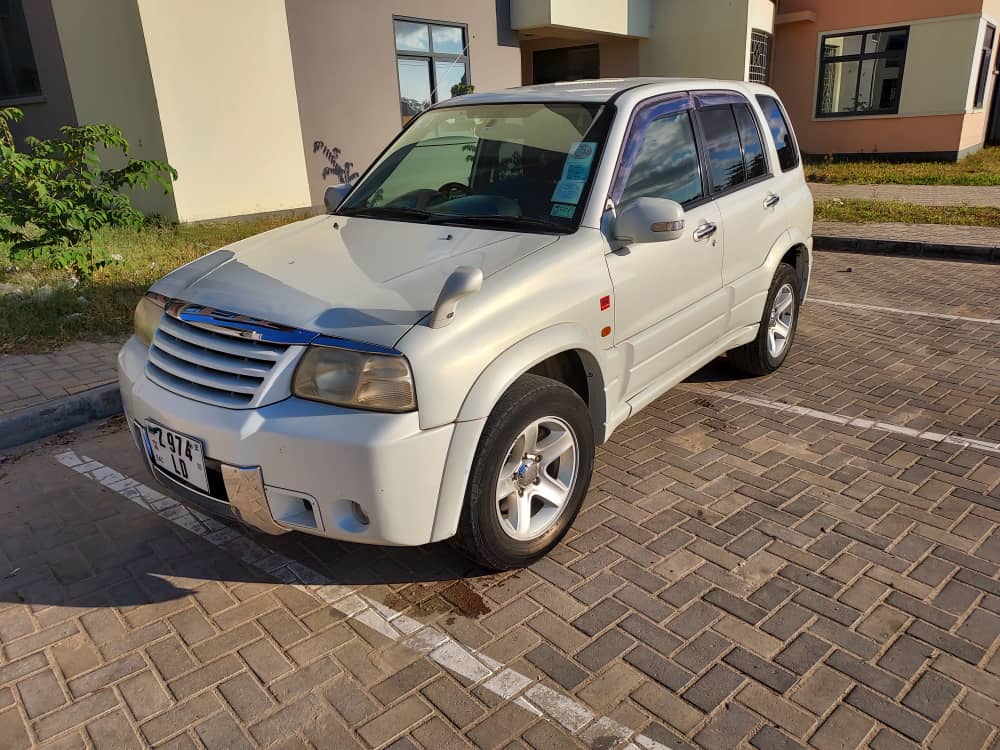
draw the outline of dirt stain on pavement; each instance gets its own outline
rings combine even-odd
[[[471,619],[478,619],[491,611],[482,596],[474,591],[467,582],[466,581],[446,582],[429,587],[423,586],[388,594],[384,599],[383,604],[390,608],[402,611],[409,610],[412,614],[421,615],[441,614],[458,615]]]

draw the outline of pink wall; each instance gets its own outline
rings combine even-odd
[[[982,143],[989,103],[983,113],[906,117],[814,119],[818,36],[829,30],[885,25],[928,18],[982,12],[984,0],[825,0],[779,0],[778,15],[811,10],[816,16],[816,22],[802,21],[776,26],[772,84],[782,97],[792,119],[803,150],[811,154],[955,151]],[[994,8],[1000,15],[1000,0],[986,0],[988,14]]]

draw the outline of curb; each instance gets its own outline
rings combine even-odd
[[[7,449],[42,438],[101,419],[122,413],[122,404],[118,383],[110,383],[37,406],[26,408],[0,418],[0,449]]]
[[[974,260],[984,262],[1000,262],[1000,248],[987,246],[931,243],[883,239],[813,235],[814,250],[827,251],[864,253],[963,261]]]

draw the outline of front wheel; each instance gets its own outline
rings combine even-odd
[[[728,352],[727,357],[734,366],[752,375],[766,375],[778,369],[785,359],[792,344],[797,326],[800,295],[800,281],[795,269],[787,263],[780,263],[771,282],[757,336],[753,341]]]
[[[462,551],[485,567],[500,570],[524,567],[544,556],[565,535],[579,511],[591,479],[596,444],[587,407],[577,393],[561,383],[530,373],[517,380],[498,402],[487,421],[472,466],[464,504],[455,541]]]

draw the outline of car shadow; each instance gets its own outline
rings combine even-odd
[[[0,482],[0,603],[22,603],[38,608],[52,606],[87,607],[103,606],[130,607],[176,599],[196,592],[205,582],[240,583],[277,583],[290,580],[289,572],[304,583],[344,585],[350,587],[383,587],[377,596],[394,596],[410,587],[434,595],[462,583],[464,600],[475,599],[480,591],[518,573],[494,573],[479,567],[446,542],[416,547],[386,547],[336,541],[297,532],[276,536],[265,535],[230,521],[213,526],[217,534],[194,533],[166,518],[143,508],[90,478],[75,479],[72,491],[34,491],[15,486],[9,494],[10,476]],[[91,450],[93,455],[153,488],[161,489],[133,452],[127,433],[108,430]],[[687,379],[688,383],[731,381],[745,377],[720,357]],[[554,555],[538,564],[549,567],[558,556],[558,547]],[[51,457],[47,457],[45,470],[51,471]],[[480,609],[473,600],[470,611]]]

